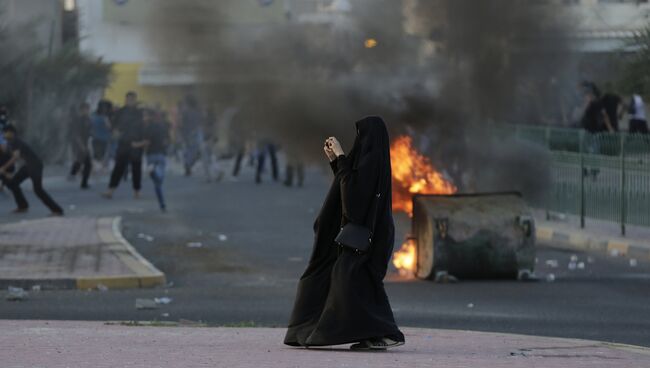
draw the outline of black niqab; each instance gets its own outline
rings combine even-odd
[[[335,176],[320,213],[314,225],[315,243],[309,265],[300,280],[296,299],[284,343],[293,346],[320,346],[346,344],[373,338],[388,337],[397,341],[404,341],[404,337],[396,325],[383,283],[393,249],[394,237],[391,196],[391,174],[388,133],[383,120],[378,117],[368,117],[356,123],[357,135],[354,145],[348,156],[341,156],[331,163]],[[372,228],[373,222],[375,230],[371,249],[366,254],[360,255],[337,245],[334,240],[343,224],[352,222]],[[376,218],[374,209],[375,201],[377,206]],[[382,196],[376,198],[378,191]]]

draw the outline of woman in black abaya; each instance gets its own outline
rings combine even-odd
[[[404,336],[396,325],[383,283],[393,248],[394,236],[391,195],[391,173],[388,132],[382,119],[378,117],[368,117],[356,123],[357,135],[352,149],[349,154],[345,155],[337,139],[332,137],[327,140],[324,148],[335,176],[320,213],[314,225],[315,243],[309,265],[300,280],[296,299],[284,343],[293,346],[324,346],[354,343],[353,349],[383,350],[404,344]],[[348,248],[339,245],[334,241],[341,228],[349,222],[372,229],[374,220],[374,233],[372,243],[368,252],[359,254]]]

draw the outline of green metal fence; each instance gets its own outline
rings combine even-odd
[[[499,134],[536,143],[549,149],[552,158],[551,163],[552,187],[543,203],[532,203],[537,207],[559,212],[579,215],[584,228],[585,217],[620,222],[623,235],[627,224],[650,226],[650,135],[619,133],[604,133],[594,135],[578,129],[556,128],[518,125],[516,126],[503,126],[495,128]]]

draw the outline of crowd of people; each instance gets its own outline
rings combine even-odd
[[[582,112],[580,122],[580,127],[592,134],[605,133],[613,133],[622,131],[620,122],[627,116],[629,118],[628,123],[628,133],[648,134],[648,125],[646,117],[644,101],[640,95],[634,94],[625,99],[613,91],[611,86],[607,86],[605,93],[602,93],[599,87],[594,82],[582,81],[579,86],[583,99]]]
[[[86,101],[73,107],[69,121],[69,143],[72,161],[68,177],[73,182],[80,175],[80,188],[86,190],[90,188],[89,180],[93,172],[110,172],[108,188],[100,194],[110,200],[122,182],[130,181],[135,199],[139,198],[142,187],[143,167],[151,179],[160,209],[163,213],[167,208],[163,186],[169,158],[176,158],[182,165],[185,176],[193,176],[195,165],[201,163],[206,181],[215,182],[223,180],[226,176],[219,163],[222,157],[229,157],[228,152],[221,152],[217,147],[218,137],[217,126],[218,120],[228,120],[228,126],[237,113],[237,108],[230,107],[218,118],[212,109],[202,109],[198,99],[192,95],[186,95],[171,114],[159,107],[151,107],[141,104],[136,92],[127,92],[123,106],[118,107],[108,100],[99,101],[94,112]],[[27,179],[31,179],[35,193],[54,215],[60,216],[64,214],[63,210],[43,188],[43,161],[29,145],[18,136],[16,127],[9,123],[9,113],[6,108],[0,106],[0,128],[4,134],[0,138],[0,181],[13,194],[16,204],[15,214],[28,212],[29,205],[19,185]],[[236,181],[243,165],[247,165],[255,169],[255,183],[261,183],[268,163],[272,180],[279,181],[277,145],[269,139],[262,140],[241,134],[240,130],[232,129],[237,137],[229,137],[231,155],[234,159],[233,169],[229,176],[230,180]],[[304,181],[304,168],[302,163],[291,161],[287,163],[285,186],[302,185]]]

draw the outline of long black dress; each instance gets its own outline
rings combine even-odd
[[[284,343],[291,346],[321,346],[347,344],[373,338],[386,337],[403,342],[404,336],[397,327],[383,284],[394,243],[394,227],[392,215],[391,188],[391,175],[388,132],[382,119],[378,117],[368,117],[356,123],[357,135],[354,145],[348,156],[341,156],[331,163],[335,177],[320,213],[314,224],[315,244],[309,264],[299,282],[297,295]],[[379,199],[373,241],[370,251],[362,255],[337,245],[334,240],[343,225],[348,222],[363,224],[372,229],[373,209],[377,188],[381,194]]]

